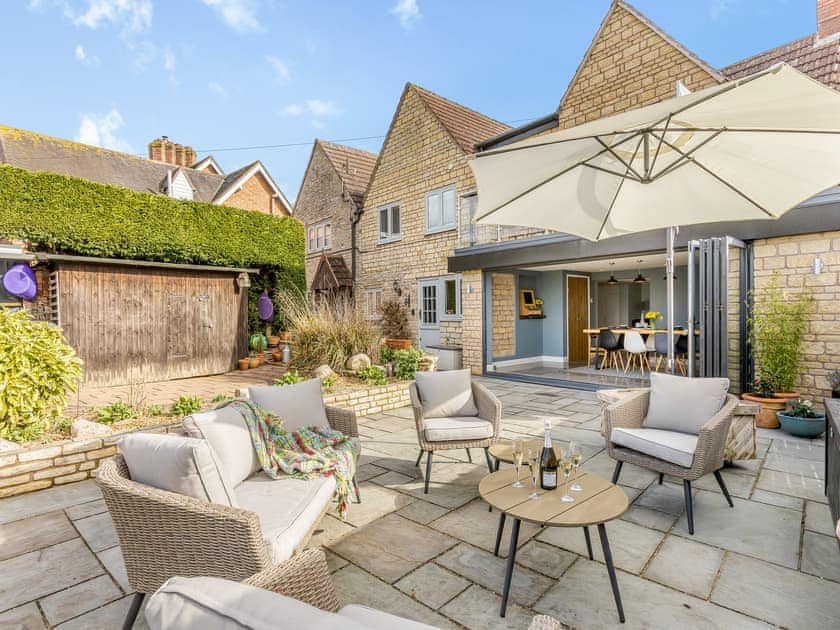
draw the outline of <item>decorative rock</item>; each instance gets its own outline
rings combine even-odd
[[[4,439],[0,439],[0,453],[5,452],[16,450],[20,448],[20,446],[14,442]]]
[[[74,438],[84,438],[108,435],[113,431],[106,425],[88,420],[83,418],[78,418],[71,423],[71,436]]]
[[[419,371],[423,371],[432,372],[437,371],[438,356],[429,354],[424,354],[419,363]]]
[[[313,370],[312,374],[313,378],[324,378],[334,376],[335,372],[327,365],[321,365]]]
[[[371,366],[372,362],[369,356],[363,353],[362,353],[351,356],[346,363],[346,368],[352,372],[356,372],[360,370]]]

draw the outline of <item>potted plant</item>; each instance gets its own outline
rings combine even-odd
[[[795,294],[785,295],[780,285],[780,278],[777,271],[762,291],[753,294],[747,323],[752,356],[755,361],[757,374],[752,393],[742,394],[743,399],[759,403],[761,409],[756,419],[756,426],[767,428],[779,428],[777,412],[784,409],[785,401],[800,396],[794,389],[802,368],[804,343],[808,325],[808,316],[812,308],[813,298],[810,292],[804,288]]]
[[[266,353],[267,341],[266,336],[260,333],[252,334],[249,340],[249,346],[253,356],[257,359],[258,365],[262,365],[265,361],[266,357]]]
[[[250,360],[247,356],[246,358],[239,359],[237,362],[238,368],[240,370],[245,370],[249,369],[250,365],[249,366]]]
[[[816,412],[812,401],[800,398],[788,401],[787,408],[777,412],[778,419],[783,430],[794,436],[812,438],[817,437],[825,431],[825,414]]]
[[[840,398],[840,369],[835,369],[828,373],[826,377],[832,392],[832,398]]]
[[[649,311],[644,314],[644,318],[648,324],[651,329],[656,329],[656,321],[662,319],[662,314],[658,311]]]
[[[380,326],[385,339],[386,346],[393,349],[407,349],[411,347],[412,341],[408,318],[407,310],[403,304],[397,300],[393,299],[385,302],[381,307],[382,315],[380,322]]]
[[[260,366],[260,360],[257,355],[253,350],[249,355],[249,368],[256,368]]]

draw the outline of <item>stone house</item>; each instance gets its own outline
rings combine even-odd
[[[480,277],[477,273],[450,274],[447,270],[447,259],[457,245],[459,237],[459,216],[469,217],[475,201],[474,180],[467,161],[478,142],[508,130],[508,126],[413,84],[405,85],[371,177],[359,226],[360,264],[357,282],[357,303],[371,320],[379,318],[379,307],[386,300],[399,299],[408,309],[413,334],[423,347],[447,341],[480,348],[480,314],[471,312],[473,291],[479,291]],[[475,321],[475,327],[468,332],[462,325],[463,320]]]
[[[166,195],[177,198],[211,203],[282,216],[291,216],[292,207],[263,164],[258,160],[226,174],[211,155],[197,161],[195,152],[191,147],[174,143],[164,135],[148,144],[148,159],[130,154],[0,125],[0,163],[35,171],[48,171],[101,183],[125,187],[135,191]]]
[[[461,323],[465,363],[474,371],[519,378],[538,378],[580,387],[595,387],[605,382],[582,373],[590,358],[585,327],[631,323],[648,309],[664,311],[664,233],[654,232],[591,242],[560,234],[533,235],[508,242],[502,234],[460,240],[448,257],[446,272],[470,279],[471,291],[465,296]],[[804,285],[813,291],[817,306],[809,324],[805,367],[799,390],[815,399],[828,394],[827,371],[840,366],[836,353],[840,346],[840,292],[837,288],[840,264],[840,189],[829,189],[777,220],[705,225],[683,228],[678,235],[676,324],[697,321],[705,308],[720,308],[726,311],[715,347],[701,345],[703,355],[718,362],[706,372],[728,374],[736,391],[749,385],[752,369],[746,347],[745,302],[751,289],[763,287],[774,271],[781,273],[784,285],[794,292]],[[817,0],[817,33],[723,68],[714,68],[680,44],[629,4],[614,0],[562,98],[558,111],[522,128],[508,130],[479,144],[480,151],[554,129],[569,127],[672,97],[677,89],[697,90],[744,76],[783,61],[835,89],[840,88],[840,2]],[[694,299],[699,311],[688,317],[686,280],[689,250],[711,269],[713,261],[700,252],[715,249],[720,272],[706,279],[723,289],[721,303],[713,305]],[[541,317],[522,317],[522,290],[543,300]],[[418,259],[416,276],[427,272]],[[380,196],[370,207],[386,200]],[[633,282],[641,275],[645,283]]]
[[[309,160],[295,204],[294,215],[304,223],[306,239],[306,283],[309,290],[318,291],[352,292],[357,267],[358,247],[354,246],[356,226],[364,206],[364,196],[377,156],[373,153],[316,139]]]

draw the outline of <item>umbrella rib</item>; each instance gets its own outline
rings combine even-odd
[[[604,217],[600,226],[595,240],[599,240],[612,211],[621,189],[624,183],[628,178],[625,173],[625,176],[620,178],[619,184],[608,208],[604,215]],[[640,139],[635,150],[631,161],[635,159],[640,147],[642,146],[642,139]]]
[[[652,181],[666,175],[685,163],[691,155],[708,143],[723,133],[725,129],[720,129],[688,151],[683,152],[666,141],[663,134],[662,136],[652,133],[652,135],[660,141],[660,148],[663,144],[667,144],[681,155],[682,159],[665,167],[661,172],[650,178]]]
[[[695,132],[709,132],[724,131],[728,133],[767,133],[790,134],[811,134],[834,135],[840,134],[840,130],[836,129],[796,129],[749,127],[694,127],[680,126],[678,131]],[[663,128],[659,127],[651,127],[646,130],[660,133],[669,131],[667,126]]]
[[[662,141],[674,150],[681,154],[684,158],[685,163],[692,163],[725,186],[770,217],[775,219],[775,215],[770,212],[744,192],[740,190],[693,157],[688,156],[685,152],[663,138]]]
[[[648,169],[644,176],[649,179],[658,159],[662,145],[661,138],[660,141],[657,145],[656,151]],[[668,132],[667,131],[673,117],[669,114],[666,120],[663,135]],[[652,132],[652,129],[650,133],[656,137]]]
[[[494,150],[486,151],[480,153],[475,156],[475,159],[481,159],[487,157],[513,152],[530,149],[540,148],[553,145],[576,141],[598,139],[604,136],[611,135],[621,135],[626,133],[627,137],[611,146],[617,146],[622,143],[641,133],[641,130],[627,130],[617,131],[608,132],[601,134],[583,136],[579,136],[572,138],[567,138],[523,146],[510,146]]]
[[[508,205],[548,183],[564,175],[574,169],[586,164],[586,162],[606,153],[609,147],[599,150],[595,155],[589,157],[585,160],[580,161],[575,163],[546,179],[540,182],[520,193],[494,208],[474,218],[474,223],[496,212]],[[616,143],[616,146],[626,141],[626,139]]]
[[[602,167],[583,162],[581,165],[582,166],[613,175],[619,177],[623,179],[632,179],[635,181],[641,182],[641,180],[634,176],[628,175],[627,171],[623,174],[617,171],[615,171]]]
[[[638,152],[639,144],[630,161],[631,162],[626,162],[614,151],[612,147],[607,145],[598,135],[595,138],[597,142],[603,146],[606,151],[622,164],[625,166],[628,172],[632,172],[635,177],[638,181],[641,181],[641,177],[632,166],[632,162],[635,158]],[[620,144],[623,144],[628,139],[624,139]],[[645,136],[643,132],[641,136],[643,140]],[[627,171],[623,177],[627,178]],[[590,160],[598,156],[593,156]]]

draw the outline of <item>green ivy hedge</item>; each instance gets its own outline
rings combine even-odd
[[[241,267],[258,267],[279,269],[297,284],[304,281],[304,234],[302,224],[297,220],[201,202],[183,201],[48,172],[33,172],[0,164],[0,237],[29,240],[32,250],[100,257]]]

